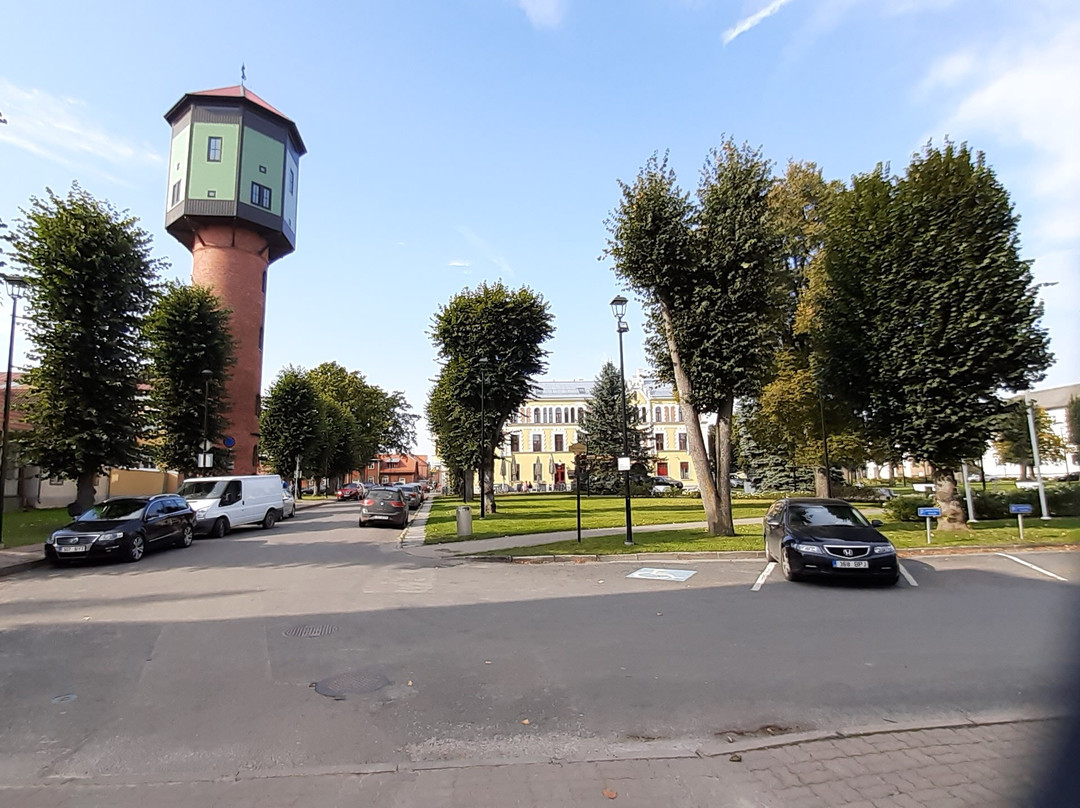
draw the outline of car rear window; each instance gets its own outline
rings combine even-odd
[[[399,498],[397,492],[385,490],[375,490],[370,493],[371,498],[377,501],[395,500]]]

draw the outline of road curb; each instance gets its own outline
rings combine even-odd
[[[3,577],[32,569],[37,567],[46,565],[48,563],[47,559],[42,556],[22,561],[0,565],[0,577]]]

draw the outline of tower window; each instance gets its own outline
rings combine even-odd
[[[263,174],[267,174],[267,167],[264,165],[259,165],[259,172]]]
[[[251,188],[251,204],[267,209],[271,209],[272,191],[270,188],[252,181]]]
[[[179,180],[174,183],[172,188],[170,205],[176,205],[180,201],[181,189],[181,181]]]
[[[290,167],[289,172],[289,193],[294,195],[295,191],[294,176],[294,171]]]
[[[222,138],[212,136],[208,138],[207,153],[207,160],[210,162],[221,162],[222,144]]]
[[[207,198],[216,198],[216,190],[211,189],[207,191]]]

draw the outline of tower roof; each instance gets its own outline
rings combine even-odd
[[[242,85],[232,86],[187,93],[165,114],[165,119],[171,123],[176,116],[191,103],[198,99],[236,99],[249,104],[271,114],[282,121],[289,129],[292,136],[296,143],[298,153],[302,155],[306,153],[306,149],[295,122],[286,116],[248,88]]]

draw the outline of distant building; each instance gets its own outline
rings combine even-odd
[[[371,460],[361,474],[362,481],[368,484],[374,484],[381,485],[386,484],[409,483],[430,479],[430,470],[427,455],[421,455],[406,454],[380,454]]]

